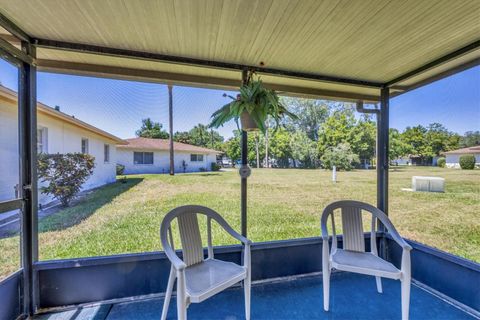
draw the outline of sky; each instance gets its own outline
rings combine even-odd
[[[64,112],[122,138],[130,138],[135,136],[135,131],[140,127],[142,119],[149,117],[154,121],[162,123],[164,128],[168,130],[168,93],[166,85],[68,75],[39,72],[37,78],[37,100],[52,107],[57,106]],[[449,130],[462,134],[468,131],[480,130],[480,67],[476,67],[394,98],[390,101],[390,127],[404,130],[407,126],[426,125],[435,122],[443,123]],[[176,86],[173,89],[174,117],[174,131],[186,131],[199,123],[207,124],[213,112],[231,100],[222,96],[225,91]],[[17,69],[0,59],[0,83],[13,90],[17,90]],[[233,123],[229,123],[219,129],[220,134],[227,138],[232,136],[232,132],[237,126]]]

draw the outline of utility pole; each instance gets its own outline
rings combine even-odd
[[[173,131],[173,100],[172,85],[168,84],[169,104],[169,142],[170,162],[170,175],[174,175],[174,152]]]

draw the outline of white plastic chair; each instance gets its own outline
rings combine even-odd
[[[324,310],[328,312],[329,308],[330,274],[333,269],[375,276],[376,278],[377,292],[382,293],[381,277],[393,279],[401,281],[401,305],[402,319],[408,319],[409,313],[410,290],[411,282],[411,271],[410,252],[412,248],[398,233],[389,219],[381,210],[369,204],[357,201],[346,200],[332,203],[324,209],[321,219],[321,224],[323,244],[322,267],[323,278]],[[390,263],[378,257],[376,238],[376,230],[377,218],[384,225],[395,242],[403,248],[401,266],[400,270]],[[371,227],[371,252],[365,252],[365,244],[362,220],[362,210],[370,212],[372,216]],[[343,231],[343,249],[337,248],[337,242],[334,217],[333,211],[341,208],[341,215]],[[327,227],[327,220],[331,215],[332,227],[332,248],[329,252],[329,237]]]
[[[177,318],[183,320],[187,318],[187,309],[190,303],[199,303],[241,281],[244,281],[245,307],[245,319],[250,320],[251,261],[250,256],[250,249],[251,241],[234,231],[218,213],[206,207],[194,205],[187,205],[172,210],[163,219],[160,230],[161,243],[168,258],[172,264],[161,317],[162,320],[166,318],[175,280],[177,280]],[[214,259],[211,230],[211,222],[212,218],[229,234],[244,244],[244,266],[233,263]],[[204,254],[198,221],[197,214],[207,215],[208,258],[204,260]],[[177,218],[182,246],[183,261],[176,255],[174,248],[171,224]]]

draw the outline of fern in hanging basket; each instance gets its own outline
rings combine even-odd
[[[278,96],[275,91],[264,87],[262,81],[259,79],[249,81],[240,88],[240,92],[236,98],[228,95],[233,100],[213,113],[211,119],[210,127],[217,128],[229,121],[234,120],[239,128],[238,120],[240,119],[242,124],[242,130],[249,131],[259,130],[264,133],[266,132],[266,121],[269,116],[275,121],[277,128],[282,118],[288,116],[293,119],[297,119],[296,115],[288,111],[286,107],[282,105]]]

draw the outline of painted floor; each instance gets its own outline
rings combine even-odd
[[[347,273],[340,273],[332,275],[330,312],[323,312],[322,277],[307,277],[294,280],[254,285],[252,289],[252,308],[251,319],[401,319],[400,302],[400,282],[391,280],[383,279],[383,295],[376,292],[375,278],[371,277]],[[164,299],[148,299],[101,306],[82,308],[55,313],[39,315],[34,319],[47,320],[83,320],[87,319],[104,320],[138,319],[138,320],[159,319]],[[244,319],[244,310],[243,289],[236,287],[223,292],[200,304],[191,304],[188,310],[188,319]],[[410,312],[410,319],[474,319],[474,317],[412,284]],[[176,300],[172,299],[169,310],[168,319],[176,319]]]

